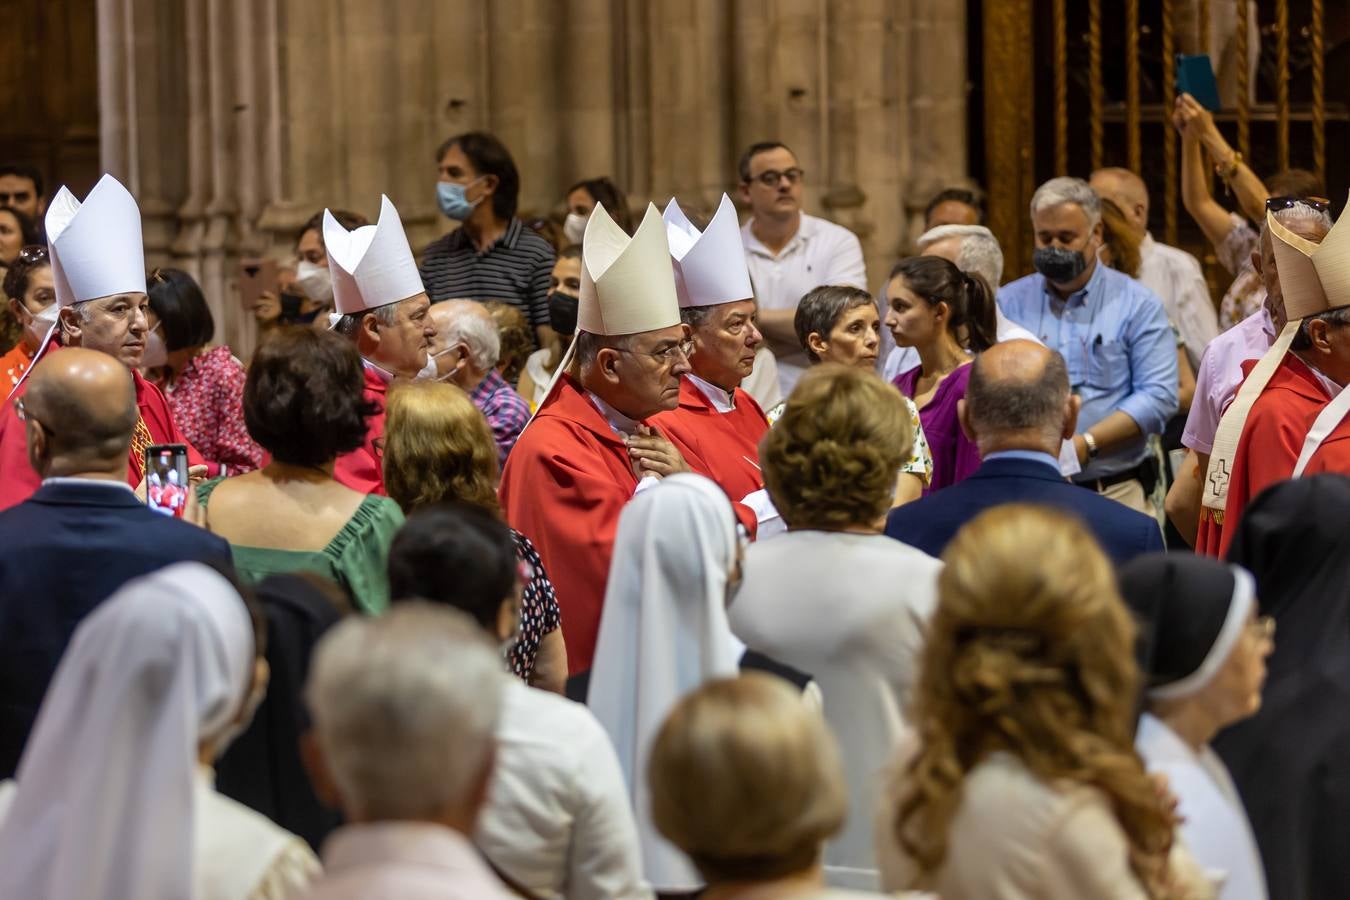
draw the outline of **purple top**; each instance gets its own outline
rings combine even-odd
[[[933,457],[933,472],[930,484],[924,490],[925,495],[963,480],[974,472],[981,463],[977,447],[966,438],[960,426],[957,414],[957,404],[965,395],[971,368],[967,363],[956,369],[941,382],[929,402],[919,410],[920,418]],[[892,383],[906,396],[913,400],[915,385],[921,373],[921,365],[899,374]]]

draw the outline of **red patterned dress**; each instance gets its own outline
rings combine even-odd
[[[221,464],[223,474],[237,474],[260,468],[265,453],[248,435],[242,411],[242,398],[246,374],[242,364],[233,357],[228,347],[220,346],[206,351],[191,359],[178,374],[173,383],[163,386],[177,426],[208,462]]]

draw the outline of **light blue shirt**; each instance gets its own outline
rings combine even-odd
[[[1119,409],[1136,421],[1143,435],[1090,462],[1074,480],[1085,481],[1109,476],[1139,465],[1148,455],[1147,436],[1159,434],[1178,407],[1177,345],[1161,300],[1146,286],[1098,261],[1088,284],[1065,301],[1054,295],[1038,272],[1001,287],[996,298],[1005,315],[1034,334],[1065,358],[1072,390],[1083,400],[1077,428],[1080,434]]]

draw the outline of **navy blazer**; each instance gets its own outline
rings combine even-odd
[[[937,557],[961,527],[987,509],[1007,503],[1032,503],[1050,506],[1072,513],[1085,522],[1109,557],[1119,566],[1139,555],[1165,549],[1157,520],[1065,480],[1055,466],[1029,459],[1007,458],[986,460],[972,475],[960,482],[893,510],[888,517],[885,534]]]
[[[152,511],[123,485],[68,481],[43,485],[26,501],[0,513],[0,779],[13,777],[41,700],[73,632],[86,615],[129,580],[177,562],[198,561],[233,574],[230,547],[225,540],[195,526]]]

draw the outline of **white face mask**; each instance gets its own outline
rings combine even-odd
[[[36,314],[29,314],[32,316],[28,322],[24,324],[24,333],[26,342],[36,350],[41,349],[58,320],[59,314],[59,306],[55,301]]]
[[[162,366],[167,362],[167,348],[161,333],[162,321],[147,333],[145,346],[141,360],[141,368],[154,368]]]
[[[571,244],[581,245],[590,214],[585,215],[574,212],[568,212],[563,227],[564,235]]]
[[[333,290],[330,270],[326,265],[322,266],[303,259],[296,267],[296,284],[309,299],[324,304],[329,303],[333,297]]]
[[[439,374],[437,360],[456,348],[452,346],[436,353],[428,353],[427,362],[414,378],[415,382],[437,382],[449,380],[456,372],[457,368],[443,374]]]

